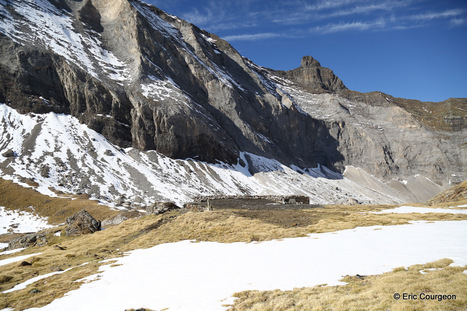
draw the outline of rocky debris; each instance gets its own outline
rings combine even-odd
[[[6,158],[12,157],[16,156],[15,155],[14,151],[10,149],[10,150],[5,151],[2,155],[4,157],[8,157]]]
[[[101,225],[104,229],[110,226],[120,225],[119,224],[129,219],[133,218],[137,218],[143,215],[140,212],[136,211],[126,211],[114,216],[106,219],[102,221]]]
[[[163,214],[164,213],[173,210],[181,208],[179,207],[174,203],[172,202],[157,202],[146,208],[147,213],[155,215]]]
[[[66,236],[76,236],[93,233],[101,229],[101,222],[96,220],[85,210],[81,210],[81,211],[74,215],[66,219],[67,226],[65,230],[66,232]]]
[[[348,205],[356,205],[360,204],[359,201],[354,198],[349,198],[346,203]]]
[[[41,290],[34,288],[30,290],[29,293],[32,294],[37,294],[43,292]]]
[[[46,245],[48,241],[46,235],[47,234],[42,233],[38,232],[40,233],[32,233],[21,236],[10,241],[8,246],[5,250],[10,250],[20,248],[26,248],[32,246],[42,246]]]
[[[363,280],[368,276],[364,275],[356,274],[356,277]]]
[[[50,167],[47,165],[43,165],[40,170],[40,175],[45,178],[48,178],[49,177]]]

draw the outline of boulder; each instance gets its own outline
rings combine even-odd
[[[65,232],[66,230],[66,236],[76,236],[93,233],[101,229],[101,222],[94,219],[86,210],[82,210],[74,215],[66,219],[67,226]]]
[[[20,248],[26,248],[30,246],[41,246],[46,245],[48,241],[45,234],[43,233],[30,233],[14,239],[10,241],[8,246],[5,250],[10,250]]]

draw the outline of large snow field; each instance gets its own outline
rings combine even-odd
[[[19,233],[36,232],[48,228],[53,227],[47,223],[47,218],[39,217],[30,212],[25,211],[7,210],[4,207],[0,206],[0,234],[13,233]]]
[[[425,263],[445,258],[451,258],[455,265],[467,265],[467,221],[452,221],[448,222],[416,222],[406,225],[365,227],[329,233],[314,234],[301,238],[294,238],[257,243],[238,243],[226,244],[210,242],[195,243],[188,241],[160,245],[147,249],[134,250],[116,261],[119,266],[105,266],[94,281],[83,285],[78,289],[42,308],[29,310],[81,310],[90,308],[101,311],[143,307],[152,309],[202,311],[227,309],[223,305],[233,302],[232,293],[247,290],[288,290],[298,287],[307,287],[321,284],[336,285],[343,276],[359,274],[367,275],[387,272],[397,267]]]

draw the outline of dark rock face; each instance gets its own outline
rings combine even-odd
[[[66,225],[67,223],[66,232],[66,236],[76,236],[93,233],[101,229],[101,222],[96,220],[85,210],[81,210],[81,211],[74,215],[66,219]]]

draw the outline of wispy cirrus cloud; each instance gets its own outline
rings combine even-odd
[[[379,1],[357,0],[339,0],[337,1],[323,1],[313,5],[306,5],[297,7],[290,14],[281,14],[284,16],[277,16],[271,20],[277,24],[292,25],[297,25],[320,21],[328,19],[332,19],[350,17],[363,17],[367,18],[367,15],[384,13],[389,14],[396,12],[400,8],[408,6],[414,0],[396,1],[391,1],[387,0]]]
[[[368,14],[373,13],[377,11],[390,11],[394,12],[396,9],[407,6],[410,3],[407,1],[386,1],[379,3],[374,3],[366,5],[359,5],[350,7],[329,13],[324,15],[323,18],[344,17],[342,16],[357,15]]]
[[[428,20],[447,18],[456,17],[461,15],[465,12],[464,11],[463,9],[450,9],[452,10],[448,10],[440,12],[426,12],[418,14],[405,17],[407,19],[417,21],[430,21]]]
[[[450,20],[450,25],[455,27],[460,26],[467,24],[467,19],[461,18],[454,18]]]
[[[348,5],[364,2],[366,0],[322,0],[315,4],[306,4],[304,7],[305,10],[310,11],[319,11],[329,9],[333,9]]]
[[[348,32],[385,31],[429,27],[436,22],[438,27],[442,21],[447,27],[463,27],[467,22],[467,8],[457,7],[437,11],[435,6],[429,5],[427,0],[329,0],[309,1],[297,0],[264,2],[263,0],[238,0],[224,1],[204,0],[197,4],[191,3],[186,5],[183,13],[178,15],[190,22],[209,31],[217,33],[230,41],[244,41],[261,40],[282,37],[292,38],[283,34],[293,33],[293,37],[303,37],[312,34],[328,34]],[[183,2],[188,0],[172,0],[176,2]]]
[[[256,26],[256,19],[243,20],[242,16],[244,17],[246,13],[232,7],[235,3],[235,1],[231,2],[222,2],[210,1],[208,5],[204,6],[202,10],[194,8],[180,15],[182,18],[200,27],[204,27],[212,31],[216,31],[234,29],[253,27]],[[253,2],[257,0],[249,0],[246,2]]]
[[[353,31],[359,31],[378,30],[382,29],[386,26],[387,22],[383,19],[378,20],[369,22],[358,21],[350,22],[330,23],[326,25],[322,26],[316,26],[310,29],[310,32],[320,34],[327,34],[340,32]]]
[[[282,37],[285,35],[278,33],[258,33],[254,34],[248,34],[232,35],[224,37],[223,39],[230,42],[237,41],[253,41],[257,40],[273,38],[278,37]]]

